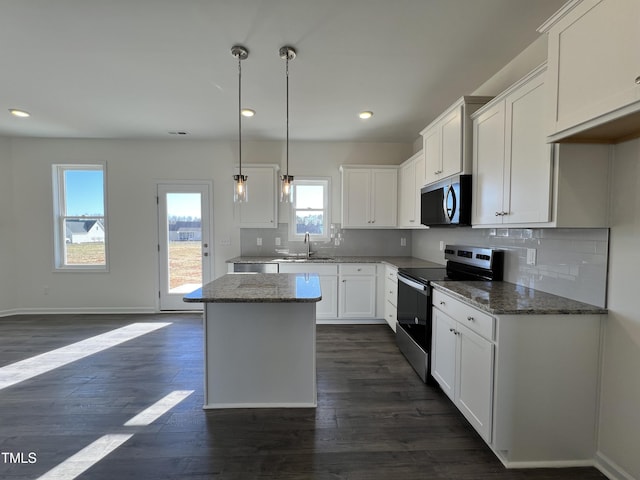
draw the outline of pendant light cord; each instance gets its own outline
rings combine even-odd
[[[242,86],[241,77],[242,76],[241,69],[241,57],[239,54],[238,59],[238,114],[238,140],[239,162],[239,175],[242,180],[242,173],[241,169],[242,165],[242,144],[241,140],[242,134],[242,126],[241,103],[241,84]]]
[[[286,61],[286,174],[288,178],[289,153],[289,55],[287,52]]]

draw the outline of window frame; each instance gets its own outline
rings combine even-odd
[[[107,168],[106,163],[98,163],[82,164],[78,163],[52,164],[53,221],[53,272],[109,272],[108,226],[107,195]],[[66,250],[66,231],[64,227],[65,220],[94,220],[101,221],[104,231],[104,248],[105,260],[104,264],[78,265],[72,265],[66,264],[65,254]],[[66,215],[66,196],[65,173],[72,170],[91,171],[102,171],[103,197],[103,216],[84,216]]]
[[[327,241],[331,238],[329,233],[331,222],[331,177],[321,177],[295,176],[293,183],[293,199],[289,207],[289,241],[304,241],[305,234],[298,234],[296,231],[296,197],[298,185],[304,185],[323,186],[324,190],[323,201],[323,235],[315,234],[310,234],[311,241]]]

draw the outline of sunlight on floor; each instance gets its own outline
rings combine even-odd
[[[171,325],[171,322],[159,322],[155,323],[136,323],[59,348],[0,368],[0,390],[42,374],[125,342],[164,327]]]

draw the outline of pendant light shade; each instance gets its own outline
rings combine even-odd
[[[241,61],[248,57],[248,50],[242,46],[236,45],[231,48],[231,53],[238,61],[238,149],[239,169],[238,174],[233,176],[234,182],[234,203],[240,203],[248,201],[247,188],[247,181],[248,177],[242,174],[242,114],[241,91],[242,82],[241,79]]]
[[[280,57],[285,60],[286,93],[286,169],[285,174],[281,176],[281,189],[280,200],[284,203],[290,203],[293,199],[293,185],[294,177],[289,174],[288,165],[289,167],[289,61],[296,57],[296,52],[294,48],[289,46],[284,46],[279,49]]]

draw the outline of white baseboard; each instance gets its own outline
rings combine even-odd
[[[596,452],[595,464],[596,468],[608,478],[612,480],[639,480],[627,472],[621,467],[601,452]]]
[[[85,307],[63,308],[50,308],[33,308],[15,309],[11,315],[49,315],[66,314],[70,315],[77,314],[149,314],[158,313],[154,308],[144,307]]]
[[[209,404],[203,405],[203,409],[208,410],[223,409],[254,408],[317,408],[317,402],[303,402],[299,403],[231,403]]]
[[[502,458],[498,457],[506,468],[511,469],[521,469],[544,468],[560,468],[583,467],[595,467],[594,459],[583,460],[547,461],[505,462]]]
[[[9,309],[5,310],[0,310],[0,317],[3,317],[15,315],[19,314],[18,310],[14,309]]]
[[[325,324],[348,325],[354,325],[377,324],[386,324],[386,321],[383,319],[356,319],[348,318],[350,319],[338,318],[321,318],[316,320],[316,324]]]

